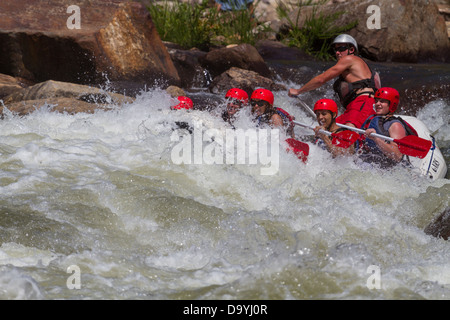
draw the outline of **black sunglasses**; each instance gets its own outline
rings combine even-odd
[[[334,52],[341,52],[345,51],[349,49],[348,46],[338,46],[340,47],[335,47],[333,48]]]
[[[241,100],[235,99],[230,99],[227,104],[230,105],[235,105],[242,106],[242,104],[243,104]]]
[[[262,100],[251,100],[250,103],[252,107],[257,106],[255,105],[263,106],[267,106],[270,104],[266,101]]]

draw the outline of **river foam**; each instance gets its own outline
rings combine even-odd
[[[1,122],[0,165],[0,268],[1,298],[6,299],[359,299],[450,299],[449,265],[450,251],[447,241],[424,234],[423,229],[439,213],[449,206],[449,183],[447,179],[431,181],[401,168],[385,171],[371,167],[362,167],[348,159],[334,159],[325,151],[310,143],[308,163],[301,162],[292,153],[280,152],[278,171],[273,175],[261,175],[262,164],[176,164],[170,156],[176,141],[170,138],[176,129],[175,121],[200,122],[204,129],[214,128],[222,132],[228,128],[217,113],[197,110],[191,112],[169,110],[173,101],[164,91],[155,89],[140,94],[134,103],[118,106],[115,110],[73,115],[56,113],[45,108],[24,117],[9,115]],[[447,106],[438,101],[427,105],[418,116],[435,131],[440,143],[447,144],[450,139]],[[282,92],[274,97],[281,107],[294,115],[298,121],[313,124],[311,117]],[[236,124],[255,128],[244,112]],[[79,270],[80,289],[70,286],[76,274],[67,270]],[[307,129],[295,128],[299,138],[310,135]],[[373,270],[380,270],[379,279],[370,279]],[[368,287],[369,280],[380,287]],[[203,141],[206,147],[214,141]]]

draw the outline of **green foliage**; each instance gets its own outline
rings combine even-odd
[[[254,45],[258,39],[264,39],[267,33],[272,31],[270,28],[260,23],[252,10],[243,10],[221,11],[211,4],[211,0],[201,0],[201,2],[183,2],[179,0],[164,0],[160,2],[151,1],[148,8],[156,28],[162,40],[176,43],[187,49],[195,47],[207,51],[211,46],[247,43]],[[357,21],[341,26],[336,26],[335,23],[344,12],[335,12],[329,15],[319,11],[319,6],[324,4],[328,0],[320,0],[315,3],[311,0],[300,0],[294,5],[287,5],[278,1],[277,13],[280,19],[285,18],[288,22],[288,30],[279,36],[283,42],[290,46],[299,48],[321,60],[330,60],[334,58],[330,51],[331,42],[334,37],[351,29],[357,25]],[[313,9],[304,19],[302,26],[298,26],[305,6],[309,6]],[[297,12],[293,19],[289,14],[293,12]],[[256,7],[259,0],[252,5]]]
[[[298,9],[293,22],[288,13],[294,12],[295,6],[287,7],[281,3],[278,3],[277,13],[280,19],[285,18],[288,22],[289,27],[287,32],[281,36],[281,41],[292,47],[297,47],[321,60],[333,60],[335,56],[331,54],[331,42],[336,36],[353,28],[357,25],[357,21],[355,21],[343,26],[336,26],[335,23],[338,18],[346,12],[340,11],[330,14],[318,11],[318,7],[328,1],[326,0],[321,0],[312,5],[312,0],[303,1],[299,0],[296,6]],[[311,13],[305,17],[304,24],[300,27],[298,26],[302,12],[302,9],[306,6],[312,6]]]
[[[253,11],[243,9],[245,10],[237,10],[221,12],[217,23],[218,27],[216,30],[216,36],[224,36],[224,44],[238,43],[236,44],[245,43],[254,45],[259,38],[264,38],[266,32],[271,31],[271,29],[260,24]],[[257,5],[258,0],[255,4]]]
[[[166,1],[161,5],[152,3],[148,6],[152,19],[159,34],[162,40],[173,42],[178,44],[186,48],[196,47],[200,49],[207,49],[210,44],[210,39],[213,26],[210,22],[214,20],[217,11],[211,10],[207,18],[204,17],[204,13],[207,8],[207,0],[195,5],[177,0],[172,2]]]
[[[209,0],[204,0],[200,3],[196,3],[182,2],[178,0],[171,1],[165,0],[162,5],[152,2],[148,6],[152,19],[159,34],[162,40],[176,43],[187,49],[196,47],[202,50],[207,50],[213,45],[227,45],[233,43],[247,43],[254,44],[261,35],[268,30],[265,28],[260,28],[259,32],[254,30],[259,24],[253,13],[248,10],[220,11],[214,6],[209,5]]]

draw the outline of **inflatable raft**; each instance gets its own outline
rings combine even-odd
[[[430,133],[428,129],[424,123],[420,120],[415,117],[411,116],[407,116],[401,115],[400,117],[410,124],[417,132],[419,137],[425,139],[432,141],[432,145],[427,155],[422,159],[414,157],[410,157],[410,161],[413,166],[413,170],[432,179],[445,178],[447,171],[447,166],[444,158],[439,148],[436,143],[435,139]]]

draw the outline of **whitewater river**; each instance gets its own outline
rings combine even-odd
[[[198,111],[170,111],[171,98],[161,89],[151,89],[139,94],[135,102],[92,114],[69,115],[52,112],[50,106],[22,118],[7,113],[0,125],[0,299],[137,299],[248,300],[347,299],[450,299],[450,243],[426,234],[423,229],[449,206],[449,179],[430,180],[401,167],[388,171],[362,166],[350,158],[332,159],[328,153],[311,144],[307,163],[303,163],[291,153],[285,153],[283,143],[270,150],[272,157],[251,162],[250,151],[240,164],[236,158],[222,164],[212,161],[212,150],[221,150],[223,134],[231,131],[218,115],[223,105],[216,112]],[[449,165],[450,116],[448,100],[437,98],[418,110],[417,115],[433,133]],[[276,104],[295,116],[297,121],[313,124],[311,117],[284,92],[276,92]],[[239,117],[236,125],[259,133],[244,112]],[[177,129],[175,121],[185,121],[193,125],[193,134]],[[192,147],[192,158],[179,151],[188,145]],[[296,127],[298,137],[310,134],[308,129]],[[270,149],[274,140],[267,139],[267,145]],[[289,87],[300,83],[284,83]],[[328,87],[324,93],[332,95]],[[201,140],[193,139],[198,133]]]

